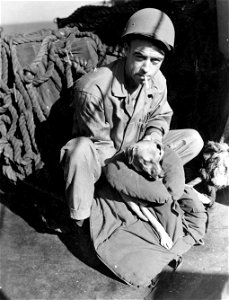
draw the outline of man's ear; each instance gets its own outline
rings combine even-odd
[[[130,46],[126,41],[123,46],[124,51],[125,55],[127,55],[130,49]]]

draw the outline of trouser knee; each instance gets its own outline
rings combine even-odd
[[[93,143],[89,138],[85,137],[81,137],[70,140],[61,150],[61,163],[64,171],[64,175],[65,181],[72,181],[75,173],[83,175],[82,173],[88,173],[88,177],[91,173],[95,181],[100,177],[101,173],[101,167],[98,155]]]
[[[65,187],[66,199],[68,203],[70,210],[70,214],[73,219],[81,220],[87,218],[90,214],[90,208],[93,200],[94,192],[94,184],[99,178],[101,174],[101,168],[96,149],[90,139],[85,137],[81,137],[70,140],[61,150],[61,162],[63,169],[64,173]]]
[[[75,143],[73,151],[71,152],[71,156],[74,161],[76,157],[78,162],[82,161],[85,158],[89,158],[91,155],[91,150],[93,146],[93,144],[91,140],[89,138],[85,137],[80,137],[76,139],[75,138]]]
[[[197,130],[193,129],[189,129],[188,131],[189,137],[191,141],[191,146],[193,154],[194,157],[198,155],[202,149],[204,145],[203,139],[202,138]]]
[[[89,157],[91,152],[92,143],[90,139],[86,137],[80,137],[70,140],[61,150],[60,161],[63,168],[67,165],[66,164],[77,162],[81,162],[83,161],[85,157]]]

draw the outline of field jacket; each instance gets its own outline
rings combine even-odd
[[[73,136],[86,136],[91,138],[95,145],[99,155],[100,161],[102,166],[106,164],[106,160],[112,157],[118,151],[140,140],[146,135],[155,135],[155,138],[159,140],[168,132],[172,115],[172,110],[167,101],[167,90],[166,81],[160,70],[151,80],[147,90],[145,85],[141,85],[136,101],[136,105],[133,107],[133,100],[128,92],[126,88],[124,68],[125,70],[125,59],[122,58],[105,67],[100,68],[81,77],[74,85],[74,102],[73,104],[75,112],[73,130]]]

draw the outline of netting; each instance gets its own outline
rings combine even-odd
[[[42,144],[46,149],[47,153],[51,152],[52,141],[56,146],[55,136],[51,136],[51,130],[47,122],[52,107],[62,96],[65,100],[65,106],[61,107],[69,112],[68,101],[69,92],[75,80],[87,72],[104,62],[106,48],[97,36],[90,32],[81,32],[76,28],[67,28],[60,30],[52,30],[46,29],[32,34],[22,35],[22,34],[12,37],[6,37],[1,40],[1,61],[0,100],[0,157],[2,173],[9,179],[13,181],[21,180],[30,175],[44,165],[44,160],[42,156]],[[91,60],[87,60],[74,53],[74,49],[85,38],[90,40],[93,45],[98,58],[93,64]],[[46,124],[43,131],[39,133],[39,129],[42,124]],[[64,125],[67,118],[58,121]],[[63,115],[68,113],[63,111]]]

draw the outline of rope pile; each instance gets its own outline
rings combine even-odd
[[[92,40],[96,46],[96,51],[98,55],[98,66],[104,62],[106,49],[97,36],[90,32],[81,32],[76,28],[66,28],[59,30],[51,30],[47,29],[31,34],[23,35],[21,34],[14,37],[7,36],[1,39],[0,72],[1,72],[0,87],[0,159],[2,175],[14,182],[21,180],[43,167],[44,163],[42,160],[36,137],[36,126],[45,122],[49,115],[52,104],[59,98],[61,93],[71,88],[74,80],[95,67],[80,57],[72,54],[71,49],[72,43],[78,38],[88,38]],[[31,63],[25,66],[21,65],[19,47],[27,45],[40,48],[38,52]],[[52,91],[47,95],[48,88],[53,86]],[[46,93],[41,92],[43,86]],[[23,53],[25,59],[27,53]]]

